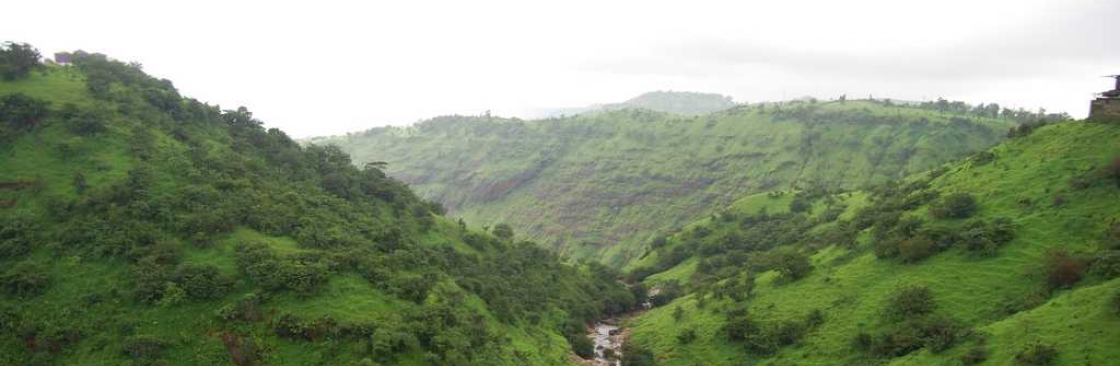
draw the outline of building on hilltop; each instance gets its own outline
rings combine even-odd
[[[62,65],[69,65],[69,58],[71,58],[71,53],[59,53],[55,54],[55,64]]]
[[[1100,97],[1092,101],[1090,111],[1089,118],[1101,117],[1114,118],[1120,118],[1120,75],[1113,75],[1108,77],[1115,79],[1116,83],[1114,89],[1100,93]]]

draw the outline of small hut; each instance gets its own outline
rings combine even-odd
[[[1100,97],[1092,101],[1089,116],[1091,118],[1120,118],[1120,75],[1106,76],[1115,79],[1115,85],[1114,89],[1100,93]]]

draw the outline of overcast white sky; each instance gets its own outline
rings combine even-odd
[[[478,114],[488,109],[499,115],[529,116],[534,110],[620,101],[650,90],[684,90],[722,93],[747,102],[789,99],[809,95],[821,98],[874,96],[918,100],[942,98],[1062,111],[1083,118],[1093,93],[1110,89],[1111,82],[1099,76],[1120,73],[1120,39],[1116,38],[1120,13],[1120,0],[1025,0],[673,1],[207,1],[114,1],[54,0],[7,2],[0,28],[0,39],[32,43],[45,54],[74,49],[101,52],[123,61],[139,61],[151,75],[173,80],[183,94],[227,108],[245,105],[269,126],[279,127],[295,137],[345,133],[388,124],[399,125],[442,114]]]

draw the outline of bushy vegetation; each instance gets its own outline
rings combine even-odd
[[[301,146],[279,130],[266,128],[247,108],[224,110],[181,96],[169,81],[148,77],[137,64],[123,64],[98,53],[71,53],[72,67],[50,66],[18,83],[0,82],[0,166],[0,292],[0,364],[265,364],[354,364],[360,362],[463,365],[565,364],[570,344],[550,341],[563,335],[582,349],[582,326],[601,316],[635,309],[639,302],[614,270],[599,265],[565,264],[558,256],[531,242],[515,242],[511,231],[498,237],[469,230],[442,217],[443,207],[420,198],[374,163],[358,168],[344,152],[332,146]],[[569,337],[568,324],[576,324],[581,337]]]
[[[970,194],[961,192],[950,194],[943,197],[937,202],[930,205],[929,211],[932,216],[936,218],[967,218],[973,215],[977,208],[975,198]]]
[[[1015,356],[1015,360],[1018,364],[1025,365],[1048,365],[1053,363],[1058,356],[1058,350],[1055,346],[1040,343],[1036,343],[1018,352]]]
[[[1054,290],[1068,288],[1074,285],[1082,279],[1085,273],[1087,266],[1086,260],[1063,250],[1056,250],[1049,253],[1046,259],[1046,284],[1049,290]]]

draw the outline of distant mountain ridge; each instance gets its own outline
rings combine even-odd
[[[643,109],[660,112],[687,115],[701,115],[729,109],[737,105],[730,96],[713,93],[692,92],[684,91],[651,91],[619,103],[599,104],[583,107],[550,109],[546,109],[533,116],[546,118],[565,116],[598,111],[604,111],[628,109]]]

